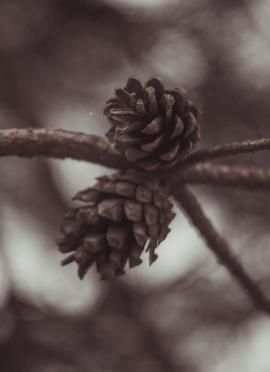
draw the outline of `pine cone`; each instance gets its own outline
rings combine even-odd
[[[188,100],[185,91],[178,89],[165,89],[159,78],[153,78],[146,82],[145,88],[137,78],[131,77],[124,88],[119,88],[115,90],[115,96],[107,101],[104,111],[111,124],[111,128],[106,134],[110,141],[115,144],[115,148],[124,155],[128,161],[135,162],[138,167],[148,170],[153,170],[174,165],[185,156],[187,155],[199,138],[198,111],[192,102]]]
[[[172,211],[172,205],[165,190],[156,178],[147,179],[145,175],[129,172],[120,172],[110,177],[100,177],[95,185],[78,193],[73,199],[87,204],[73,209],[65,215],[61,230],[63,235],[58,241],[59,248],[62,253],[74,252],[62,261],[63,266],[76,260],[78,267],[78,275],[82,279],[91,265],[95,264],[103,279],[109,279],[124,273],[124,267],[128,259],[130,267],[138,265],[143,261],[139,258],[145,247],[149,254],[150,265],[157,257],[155,250],[161,241],[165,239],[170,230],[168,226],[175,215]]]

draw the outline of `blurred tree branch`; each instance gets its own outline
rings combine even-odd
[[[219,235],[212,225],[210,221],[204,213],[199,203],[195,197],[183,184],[182,188],[178,186],[174,193],[174,197],[181,207],[186,213],[188,218],[200,233],[206,242],[209,248],[214,254],[219,262],[226,267],[229,272],[233,275],[257,307],[270,314],[270,303],[256,283],[250,278],[241,264],[231,250],[229,245],[225,239]]]

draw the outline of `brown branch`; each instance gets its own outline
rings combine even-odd
[[[187,157],[184,162],[186,164],[193,164],[197,163],[211,160],[219,158],[224,157],[241,154],[242,153],[246,153],[253,152],[261,150],[270,150],[270,138],[260,138],[262,139],[246,140],[248,141],[230,143],[222,145],[218,145],[208,149],[202,149],[194,152]],[[177,169],[178,165],[175,166]]]
[[[127,165],[118,154],[114,151],[106,140],[99,136],[68,131],[61,130],[39,129],[30,129],[0,129],[0,156],[18,156],[23,157],[44,156],[62,159],[67,158],[71,158],[77,160],[82,160],[91,162],[114,168],[125,168]]]
[[[99,136],[61,130],[39,129],[0,129],[0,156],[17,156],[24,157],[43,156],[63,159],[68,158],[87,161],[109,167],[123,169],[131,166],[123,160],[121,156],[117,154],[106,140]],[[251,188],[257,188],[270,189],[270,171],[256,168],[249,168],[210,164],[195,164],[193,165],[179,164],[177,168],[167,169],[166,174],[170,182],[204,183]]]
[[[197,164],[190,167],[179,169],[178,173],[172,172],[169,179],[174,183],[181,180],[184,182],[192,183],[215,184],[213,185],[231,186],[252,189],[261,189],[270,191],[270,170],[256,167],[243,167],[239,166],[217,165],[209,163],[204,164]]]
[[[261,290],[253,280],[249,276],[241,264],[231,250],[229,245],[225,239],[221,236],[215,230],[210,221],[204,213],[199,203],[193,194],[184,186],[179,187],[179,184],[174,193],[175,200],[180,204],[180,206],[185,212],[190,220],[200,233],[206,242],[209,248],[214,254],[220,263],[225,266],[230,273],[234,276],[250,298],[257,307],[270,314],[270,301],[266,298]]]
[[[171,183],[175,191],[174,195],[193,223],[199,230],[211,249],[222,264],[234,275],[256,305],[270,313],[270,305],[259,288],[249,277],[235,257],[230,251],[228,244],[214,229],[210,222],[204,214],[199,204],[195,198],[183,185],[179,188],[179,182],[202,183],[207,183],[238,186],[268,188],[270,187],[270,171],[254,168],[232,167],[224,165],[198,164],[187,166],[193,162],[209,160],[217,157],[266,148],[270,148],[270,140],[264,139],[255,141],[249,141],[237,144],[218,146],[211,150],[201,150],[190,156],[185,164],[181,164],[167,173],[168,177],[167,181]],[[122,157],[113,150],[106,140],[98,136],[61,130],[39,129],[1,129],[0,134],[0,156],[17,156],[24,157],[43,156],[63,159],[68,158],[87,161],[109,167],[123,169],[128,167],[128,163],[122,160]]]

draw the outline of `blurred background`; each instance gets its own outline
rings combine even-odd
[[[70,199],[79,190],[92,184],[96,176],[113,172],[100,166],[68,160],[1,158],[0,166],[0,372],[145,372],[206,372],[245,371],[268,372],[270,368],[269,348],[270,340],[270,321],[255,309],[223,267],[219,266],[205,245],[179,210],[171,226],[172,232],[158,250],[159,260],[149,269],[146,257],[144,264],[127,272],[126,276],[112,283],[102,283],[92,269],[83,282],[77,280],[75,264],[64,268],[59,267],[60,256],[54,244],[62,214],[71,204]],[[270,95],[270,4],[267,0],[75,0],[0,0],[0,128],[35,127],[61,128],[103,135],[109,125],[102,113],[104,103],[112,94],[115,86],[123,86],[129,75],[136,75],[143,80],[159,75],[168,87],[185,87],[203,113],[201,146],[259,137],[269,137]],[[248,270],[270,297],[269,196],[266,192],[234,190],[223,187],[197,186],[193,188],[215,226],[230,242],[233,248]],[[262,152],[255,155],[243,155],[225,162],[268,166],[269,154]]]

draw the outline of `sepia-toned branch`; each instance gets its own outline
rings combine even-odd
[[[120,155],[115,152],[107,141],[99,136],[63,130],[37,129],[0,129],[0,156],[12,156],[27,157],[42,156],[63,159],[68,158],[76,160],[82,160],[112,168],[123,169],[130,167],[131,164],[124,161]],[[218,164],[206,163],[201,164],[199,160],[198,164],[179,164],[178,166],[166,171],[167,180],[174,183],[178,182],[210,184],[228,186],[270,190],[270,170],[265,169],[223,165]],[[261,145],[267,142],[261,142]]]
[[[181,179],[183,182],[208,184],[226,186],[230,186],[251,189],[261,189],[270,191],[270,170],[257,167],[233,166],[216,164],[208,163],[203,164],[196,164],[190,167],[181,169],[176,173],[172,172],[170,179],[175,183],[176,181]]]
[[[0,156],[15,156],[24,157],[43,156],[61,159],[69,158],[77,160],[82,160],[114,168],[125,168],[127,165],[118,154],[114,151],[106,140],[99,136],[62,130],[38,129],[0,129]]]
[[[246,141],[230,143],[222,145],[218,145],[208,149],[203,149],[195,151],[191,154],[185,159],[185,164],[194,164],[199,162],[203,162],[229,156],[236,155],[244,153],[252,153],[256,151],[263,150],[270,150],[270,138],[260,138],[262,139],[246,140]]]
[[[201,164],[200,162],[221,156],[256,150],[270,147],[268,139],[215,147],[214,149],[197,151],[188,158],[186,162],[164,172],[167,181],[170,185],[175,198],[204,238],[211,250],[221,262],[239,282],[256,305],[270,314],[270,303],[256,284],[249,276],[231,251],[227,242],[217,233],[209,220],[204,214],[200,205],[196,199],[182,183],[204,183],[252,188],[270,189],[270,170],[214,164],[209,163]],[[15,156],[24,157],[43,156],[61,159],[67,158],[86,161],[113,168],[124,169],[130,167],[130,163],[125,162],[120,155],[115,152],[107,141],[100,136],[61,130],[39,129],[0,129],[0,156]]]
[[[186,214],[188,218],[200,233],[206,242],[209,248],[214,254],[220,263],[226,267],[230,273],[234,276],[250,298],[257,307],[270,314],[270,301],[264,295],[262,291],[255,282],[250,277],[236,257],[233,253],[227,241],[216,231],[208,218],[204,213],[199,203],[195,197],[184,185],[179,187],[179,184],[174,193],[174,196],[180,207]]]

